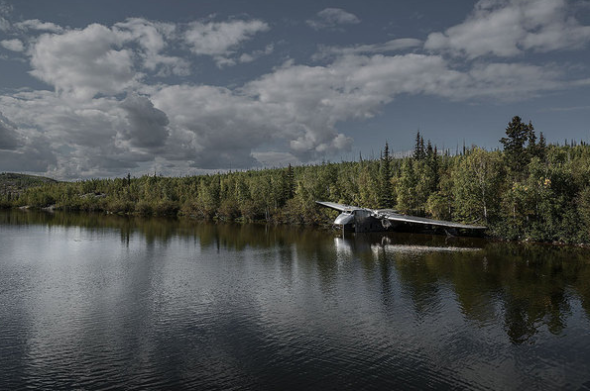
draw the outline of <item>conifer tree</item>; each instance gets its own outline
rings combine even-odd
[[[415,146],[413,157],[416,160],[423,160],[426,156],[424,144],[424,140],[419,131],[417,131]]]
[[[542,132],[540,134],[538,148],[538,153],[539,153],[538,157],[542,160],[546,159],[545,158],[546,152],[546,140]]]
[[[393,206],[392,190],[391,181],[391,161],[389,153],[389,147],[387,141],[382,155],[380,169],[380,186],[381,190],[380,195],[380,208],[388,208]]]
[[[294,169],[290,163],[287,168],[281,172],[281,182],[280,187],[281,185],[280,194],[281,198],[280,205],[284,205],[289,199],[293,198],[295,191],[295,182]]]
[[[520,116],[514,116],[506,129],[506,133],[507,137],[503,137],[500,141],[504,147],[504,154],[507,165],[511,168],[514,173],[521,173],[530,160],[530,157],[525,148],[525,144],[529,139],[531,131],[528,125],[522,122]],[[532,129],[532,124],[529,125]]]
[[[402,165],[401,174],[398,182],[397,193],[397,208],[403,211],[413,211],[416,207],[416,200],[415,191],[417,180],[413,164],[411,159],[405,159]]]
[[[430,139],[429,141],[428,139],[427,143],[426,154],[426,158],[429,159],[433,156],[434,152]]]
[[[426,157],[428,166],[432,175],[431,185],[430,187],[430,191],[433,192],[437,191],[440,179],[439,172],[439,159],[437,150],[436,145],[433,150],[430,140],[428,140],[427,155]]]

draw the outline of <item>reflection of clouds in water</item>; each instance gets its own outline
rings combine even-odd
[[[0,293],[6,301],[0,309],[3,329],[0,345],[14,364],[0,366],[0,388],[6,388],[1,379],[16,379],[20,367],[42,387],[46,375],[78,380],[81,387],[112,374],[112,388],[147,388],[151,380],[155,388],[195,388],[216,382],[229,388],[238,383],[247,388],[289,389],[293,383],[302,388],[367,388],[366,380],[377,389],[415,388],[560,389],[567,380],[573,389],[587,382],[590,347],[587,341],[590,264],[582,249],[577,259],[573,250],[421,235],[356,235],[334,238],[333,234],[311,229],[196,223],[189,220],[131,219],[103,216],[91,221],[80,215],[26,216],[16,224],[3,211],[0,215],[0,282]],[[129,237],[121,243],[119,232]]]

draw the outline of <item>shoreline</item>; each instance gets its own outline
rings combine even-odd
[[[151,218],[168,219],[191,220],[198,222],[244,225],[248,224],[259,225],[311,228],[318,229],[325,231],[336,231],[331,223],[327,222],[318,224],[296,224],[287,222],[258,220],[245,221],[243,217],[232,220],[227,220],[216,217],[209,219],[205,219],[195,215],[188,215],[180,212],[176,214],[144,214],[135,212],[131,213],[113,212],[101,210],[92,211],[64,209],[52,205],[41,208],[28,205],[25,206],[4,208],[0,206],[0,212],[5,211],[20,211],[26,213],[31,211],[49,214],[61,213],[66,214],[114,216],[129,218]],[[476,238],[490,242],[503,243],[509,243],[523,245],[536,245],[558,247],[590,249],[590,243],[568,243],[556,241],[551,242],[535,241],[527,239],[521,240],[512,240],[505,238],[491,235],[475,236],[463,236],[460,235],[452,237],[463,238]],[[397,233],[409,233],[438,236],[443,237],[444,235],[440,233],[421,231],[384,231],[382,232],[354,234],[355,235],[367,235]]]

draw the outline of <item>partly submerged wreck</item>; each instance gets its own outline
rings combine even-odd
[[[390,209],[373,209],[351,206],[330,202],[315,201],[318,204],[342,212],[334,221],[334,225],[340,228],[344,231],[355,232],[378,232],[390,230],[398,230],[441,231],[451,235],[456,235],[460,232],[464,232],[472,234],[482,233],[488,228],[484,226],[470,225],[406,215],[402,214]]]

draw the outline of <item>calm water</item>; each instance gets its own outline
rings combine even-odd
[[[111,216],[49,215],[13,211],[0,213],[0,389],[161,389],[186,388],[202,390],[371,389],[572,389],[590,389],[590,253],[579,249],[499,244],[479,240],[396,234],[341,238],[335,233],[299,228],[203,224],[188,220],[129,219]]]

